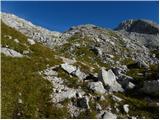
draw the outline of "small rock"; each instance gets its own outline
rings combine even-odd
[[[106,54],[106,57],[110,58],[114,58],[114,56],[110,54]]]
[[[137,119],[137,117],[133,116],[132,115],[131,119]]]
[[[22,104],[22,99],[19,98],[18,101],[19,104]]]
[[[119,113],[121,111],[117,108],[115,108],[117,113]]]
[[[96,105],[96,109],[97,111],[101,111],[102,109],[101,105],[98,103]]]
[[[20,53],[14,50],[7,48],[2,47],[1,49],[1,53],[5,54],[6,56],[15,57],[22,57],[24,56]]]
[[[34,45],[35,43],[35,41],[31,39],[27,39],[27,41],[28,41],[30,45]]]
[[[128,69],[126,65],[122,65],[121,67],[113,67],[112,70],[116,76],[118,76],[122,74],[122,73],[126,73]]]
[[[18,43],[19,43],[18,39],[14,39],[15,42]]]
[[[67,63],[63,64],[61,64],[61,66],[64,70],[70,74],[74,72],[74,70],[75,72],[77,68],[75,66],[71,65],[70,65]]]
[[[123,105],[123,108],[126,113],[130,112],[129,111],[129,106],[130,105],[127,104]]]
[[[81,72],[79,68],[74,72],[71,74],[73,74],[79,78],[80,80],[84,80],[87,76],[85,73]]]
[[[116,119],[118,117],[116,115],[108,111],[105,111],[103,115],[102,116],[103,119]]]
[[[124,89],[130,89],[134,88],[134,84],[129,81],[133,81],[133,78],[129,76],[122,74],[118,77],[118,82],[121,84]]]
[[[52,67],[50,68],[49,68],[45,70],[44,71],[44,75],[49,76],[57,76],[59,74],[57,72],[53,70],[53,67]]]
[[[11,38],[13,37],[8,35],[8,39],[13,39]]]
[[[29,51],[28,50],[24,50],[23,53],[24,55],[29,54]]]
[[[154,54],[152,54],[152,57],[155,58],[157,56]]]
[[[112,95],[113,100],[119,102],[120,102],[124,99],[118,97],[114,95]]]
[[[136,86],[131,82],[130,81],[127,87],[127,89],[132,89]]]
[[[82,94],[79,92],[77,92],[76,95],[77,98],[82,98]]]
[[[97,93],[104,94],[106,91],[103,86],[103,85],[100,81],[98,82],[89,82],[88,85],[89,89],[93,90],[96,94]]]

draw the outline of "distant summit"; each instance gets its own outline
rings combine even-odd
[[[139,33],[152,34],[158,34],[159,32],[159,28],[157,24],[152,22],[152,21],[141,19],[136,20],[130,19],[131,20],[126,20],[120,23],[119,26],[114,30],[126,30],[128,32],[135,32]]]

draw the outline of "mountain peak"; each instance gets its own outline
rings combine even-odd
[[[157,24],[151,21],[143,19],[138,19],[136,20],[130,19],[128,20],[122,21],[116,29],[117,30],[126,30],[128,32],[135,32],[139,33],[152,34],[158,34],[159,32],[159,28]]]
[[[93,24],[81,24],[83,25],[72,26],[69,30],[81,29],[85,29],[83,28],[88,29],[92,29],[97,28],[99,27]]]

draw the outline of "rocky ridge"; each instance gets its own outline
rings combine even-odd
[[[1,17],[3,22],[7,25],[14,28],[24,34],[28,37],[38,42],[40,42],[46,44],[46,45],[51,47],[53,46],[61,43],[62,42],[58,39],[61,34],[60,32],[50,31],[46,29],[39,26],[37,26],[28,21],[27,21],[16,16],[12,14],[2,13],[1,12]]]

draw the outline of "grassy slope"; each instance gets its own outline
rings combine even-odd
[[[1,82],[2,86],[1,91],[2,89],[2,118],[64,118],[68,117],[68,115],[66,109],[59,109],[55,107],[54,106],[51,102],[50,94],[51,94],[53,85],[48,81],[42,78],[37,72],[46,68],[46,65],[52,66],[61,63],[61,61],[54,58],[54,52],[52,51],[48,48],[38,43],[34,45],[30,46],[27,42],[27,37],[26,37],[19,32],[9,27],[2,23],[2,46],[8,45],[10,49],[11,48],[22,53],[24,49],[25,50],[30,50],[33,52],[28,55],[30,57],[16,58],[8,57],[3,54],[1,54],[2,61],[1,62],[2,73],[1,74],[2,81]],[[8,35],[12,36],[13,39],[11,40],[7,39],[4,35]],[[18,103],[18,98],[21,98],[23,102],[22,104]],[[17,43],[12,40],[16,38],[21,42]],[[22,95],[19,94],[21,93]]]

